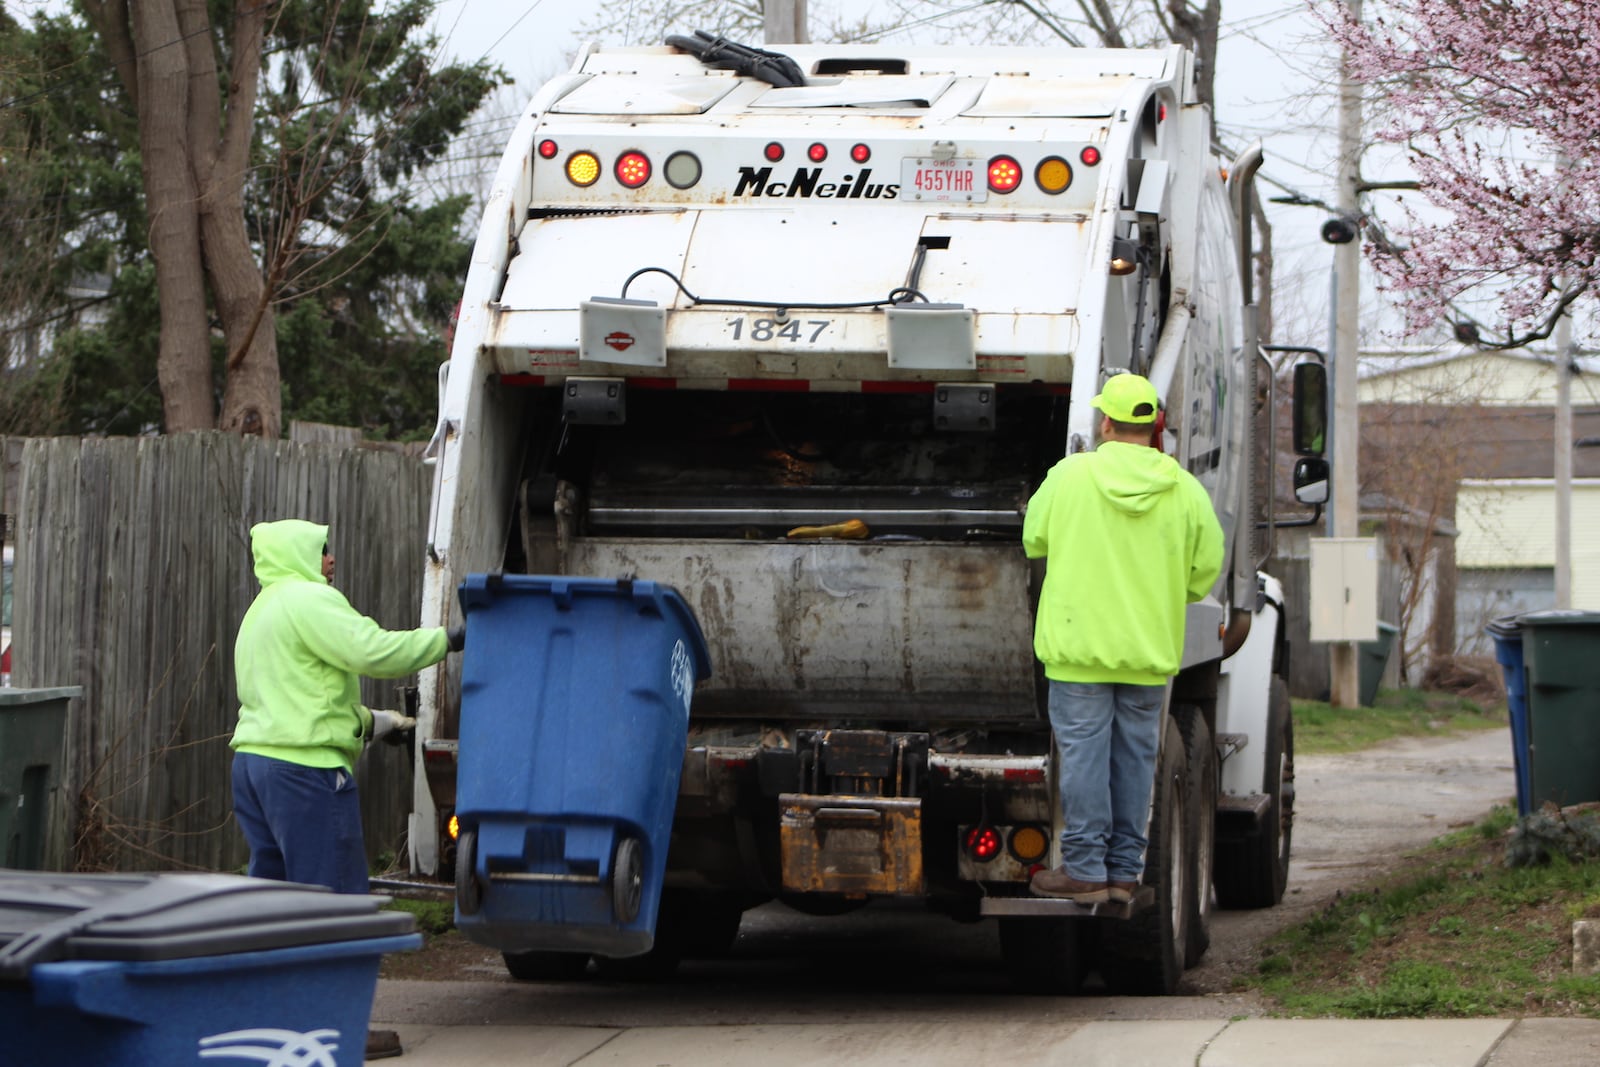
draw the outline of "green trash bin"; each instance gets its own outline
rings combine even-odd
[[[1398,628],[1381,620],[1377,622],[1378,636],[1372,641],[1359,643],[1358,677],[1359,683],[1359,705],[1366,707],[1374,706],[1382,677],[1388,664]]]
[[[1600,800],[1600,613],[1570,610],[1524,613],[1518,620],[1522,630],[1529,719],[1529,764],[1531,805],[1535,810],[1548,801],[1561,806]]]
[[[38,870],[43,865],[51,803],[60,778],[60,764],[69,700],[82,694],[82,687],[32,688],[0,687],[0,867]]]

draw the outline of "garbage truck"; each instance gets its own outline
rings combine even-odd
[[[1295,403],[1297,499],[1325,500],[1327,464],[1309,443],[1323,393],[1316,361],[1275,375],[1256,335],[1249,220],[1260,147],[1219,159],[1188,50],[799,45],[768,52],[699,33],[655,47],[591,47],[535,93],[510,138],[487,201],[440,386],[422,623],[455,624],[467,575],[553,575],[655,582],[680,594],[703,632],[711,671],[693,690],[654,942],[641,956],[592,958],[601,971],[646,972],[730,947],[743,911],[773,900],[825,917],[890,898],[996,928],[1005,965],[1023,989],[1074,991],[1092,969],[1115,991],[1168,993],[1207,948],[1211,908],[1273,906],[1287,881],[1294,795],[1284,590],[1263,568],[1275,523],[1276,411]],[[1054,462],[1097,443],[1092,397],[1119,370],[1149,376],[1163,399],[1151,445],[1168,451],[1206,487],[1226,536],[1226,568],[1210,595],[1189,607],[1182,668],[1169,687],[1143,886],[1132,904],[1081,905],[1029,895],[1031,873],[1059,863],[1058,769],[1031,632],[1043,570],[1020,545],[1026,503]],[[416,875],[451,880],[468,906],[498,880],[553,878],[532,855],[475,856],[473,811],[457,810],[456,774],[473,759],[462,723],[528,714],[517,699],[463,700],[459,667],[448,661],[422,675],[409,860]],[[516,977],[577,976],[591,956],[522,946],[504,955]],[[492,669],[516,680],[524,658],[510,652]],[[560,711],[582,730],[587,697]]]

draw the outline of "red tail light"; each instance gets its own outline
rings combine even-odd
[[[643,153],[636,151],[628,151],[619,156],[615,165],[614,172],[619,183],[628,188],[637,188],[648,182],[652,170],[650,161]]]
[[[1003,846],[1000,835],[994,828],[985,826],[971,828],[966,837],[966,846],[971,855],[980,862],[987,862],[998,856]]]
[[[1022,169],[1015,159],[1008,156],[997,156],[990,161],[988,168],[988,182],[990,190],[999,193],[1008,193],[1017,189],[1022,177]]]

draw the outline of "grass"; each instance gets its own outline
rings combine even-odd
[[[1257,974],[1242,983],[1265,994],[1284,1015],[1362,1018],[1458,1017],[1523,1015],[1600,1017],[1600,976],[1575,975],[1571,968],[1571,922],[1578,918],[1600,917],[1600,863],[1571,862],[1559,856],[1542,866],[1512,868],[1505,863],[1505,844],[1516,817],[1510,808],[1497,808],[1481,824],[1442,838],[1413,856],[1409,865],[1375,886],[1337,898],[1319,914],[1269,940]]]
[[[410,912],[415,916],[418,931],[431,937],[442,934],[454,928],[454,901],[449,899],[417,899],[395,898],[386,906],[386,910],[398,910]]]
[[[1511,867],[1506,861],[1508,841],[1534,824],[1502,806],[1474,826],[1438,839],[1376,884],[1337,897],[1322,912],[1268,941],[1258,971],[1240,985],[1258,990],[1282,1015],[1362,1018],[1438,1018],[1484,1016],[1600,1016],[1600,977],[1573,973],[1571,923],[1580,918],[1600,918],[1600,862],[1584,862],[1584,851],[1557,852],[1546,864]],[[1504,706],[1483,706],[1445,693],[1381,691],[1375,708],[1335,709],[1317,702],[1294,702],[1296,753],[1349,753],[1400,737],[1440,736],[1475,729],[1507,727]]]
[[[1503,705],[1482,705],[1452,694],[1409,689],[1380,690],[1373,708],[1337,708],[1322,702],[1293,700],[1294,740],[1296,754],[1339,754],[1361,750],[1396,738],[1445,736],[1467,730],[1508,727],[1507,712]]]

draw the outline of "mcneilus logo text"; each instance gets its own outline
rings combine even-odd
[[[896,199],[900,186],[893,184],[870,184],[871,168],[865,168],[857,175],[846,174],[836,183],[822,181],[823,168],[797,168],[789,181],[772,182],[772,167],[741,167],[739,179],[733,192],[733,197],[793,197],[847,199]]]

